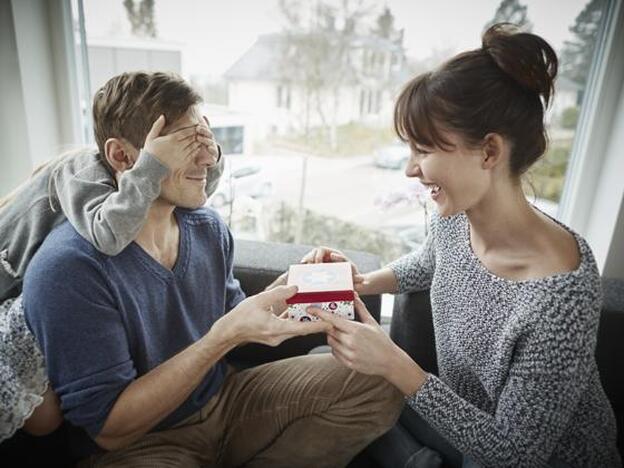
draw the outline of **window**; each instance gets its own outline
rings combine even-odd
[[[244,127],[240,126],[220,127],[212,126],[212,130],[216,140],[218,141],[221,146],[222,151],[224,155],[237,154],[242,154],[244,150]]]
[[[286,85],[277,85],[277,107],[279,108],[290,109],[291,105],[291,97],[290,86]]]
[[[188,0],[161,2],[83,0],[91,92],[114,74],[132,69],[171,70],[181,74],[196,86],[210,106],[217,103],[223,113],[236,114],[235,126],[228,117],[218,121],[206,107],[217,138],[232,162],[253,161],[273,190],[247,192],[239,201],[238,196],[220,199],[235,235],[250,236],[245,227],[255,224],[269,226],[262,234],[261,240],[322,244],[369,251],[388,261],[416,247],[425,236],[430,202],[417,185],[402,174],[408,149],[396,141],[392,124],[393,99],[408,78],[432,68],[460,51],[480,47],[480,35],[488,23],[511,19],[547,39],[561,57],[555,100],[546,118],[550,139],[548,151],[526,178],[526,191],[544,211],[556,215],[586,90],[596,41],[609,0],[515,0],[504,10],[497,1],[461,2],[446,0],[425,4],[408,0],[389,0],[379,7],[378,2],[351,2],[346,9],[336,8],[332,22],[313,17],[315,11],[296,1],[258,0],[214,3]],[[249,221],[250,211],[264,219]],[[249,211],[249,202],[262,208]],[[321,3],[338,4],[337,0],[321,0]]]

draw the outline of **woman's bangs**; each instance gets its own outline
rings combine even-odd
[[[447,148],[452,145],[441,134],[438,128],[436,113],[432,108],[436,107],[431,103],[436,99],[431,93],[427,84],[430,73],[419,76],[407,85],[398,98],[395,108],[395,130],[399,138],[405,142],[430,148]]]

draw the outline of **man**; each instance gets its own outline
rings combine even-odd
[[[402,401],[401,395],[382,379],[357,374],[337,363],[331,355],[307,356],[280,361],[240,372],[228,371],[223,359],[226,353],[242,343],[253,342],[275,345],[292,336],[328,331],[325,322],[299,323],[272,314],[296,289],[282,286],[246,299],[232,273],[233,238],[216,212],[201,207],[205,204],[204,184],[211,157],[207,147],[162,181],[160,197],[154,202],[135,241],[114,258],[99,253],[68,224],[61,225],[47,238],[27,270],[23,292],[26,317],[44,352],[52,386],[59,396],[65,419],[84,430],[102,450],[82,460],[85,466],[252,466],[263,467],[296,466],[343,467],[352,456],[395,423]],[[183,80],[158,74],[132,73],[113,78],[95,95],[94,124],[99,151],[117,178],[135,163],[152,121],[170,108],[178,109],[179,118],[168,118],[165,133],[172,133],[204,123],[196,105],[200,99]]]

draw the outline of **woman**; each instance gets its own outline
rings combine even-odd
[[[338,360],[362,373],[382,375],[406,395],[406,402],[430,426],[462,453],[464,466],[622,466],[615,445],[615,419],[601,385],[594,355],[601,299],[599,273],[586,240],[532,206],[522,192],[521,177],[546,150],[544,110],[552,99],[557,66],[556,53],[540,36],[515,31],[508,25],[495,25],[484,33],[481,48],[459,54],[435,70],[416,77],[404,88],[395,106],[395,127],[398,134],[413,150],[405,172],[427,186],[439,212],[433,219],[431,233],[420,251],[401,258],[376,272],[354,276],[359,294],[400,293],[430,288],[439,372],[439,376],[428,374],[392,341],[372,319],[359,299],[355,301],[362,323],[344,321],[315,308],[310,311],[335,325],[327,340]],[[339,251],[318,247],[303,260],[311,262],[348,260]]]

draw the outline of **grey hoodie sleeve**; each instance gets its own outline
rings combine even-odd
[[[207,198],[211,197],[217,189],[222,175],[224,171],[224,158],[222,154],[222,150],[220,145],[217,145],[218,149],[218,157],[217,164],[209,168],[207,174],[207,179],[206,184],[205,191]]]
[[[98,159],[83,167],[68,163],[61,164],[53,176],[52,186],[63,212],[78,232],[101,252],[107,255],[116,255],[135,239],[143,225],[152,202],[159,196],[162,182],[169,172],[168,168],[149,152],[141,151],[141,154],[133,168],[123,173],[119,180],[118,188],[115,187],[113,177],[102,162]],[[216,189],[225,163],[220,151],[217,165],[209,169],[207,175],[206,192],[209,197]]]
[[[161,183],[168,173],[168,168],[151,155],[143,151],[133,168],[123,173],[119,180],[119,185],[117,190],[113,177],[101,161],[97,157],[87,165],[80,167],[73,158],[62,162],[54,172],[51,186],[63,212],[79,234],[95,246],[98,250],[107,255],[115,255],[122,251],[136,237],[144,222],[152,202],[159,196]]]

